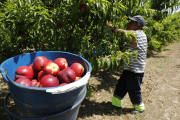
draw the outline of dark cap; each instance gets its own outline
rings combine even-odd
[[[145,23],[145,21],[143,17],[139,15],[131,17],[128,17],[129,20],[135,21],[140,24],[140,26],[142,29]]]

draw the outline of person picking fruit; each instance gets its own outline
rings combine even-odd
[[[127,18],[130,20],[130,21],[128,25],[128,30],[118,29],[113,25],[107,22],[106,21],[106,25],[110,27],[113,30],[115,30],[121,33],[122,38],[123,37],[125,32],[127,33],[129,32],[132,39],[131,43],[125,43],[125,48],[130,50],[130,52],[137,51],[138,51],[137,60],[135,55],[133,55],[133,60],[130,61],[129,64],[126,61],[123,72],[116,86],[112,100],[111,104],[116,107],[122,108],[122,100],[127,93],[128,93],[131,101],[133,105],[134,109],[134,110],[130,112],[133,114],[141,113],[144,112],[145,108],[145,107],[142,100],[141,93],[141,86],[145,68],[146,64],[147,50],[147,37],[145,33],[142,30],[145,23],[145,21],[143,17],[139,15],[136,16]]]

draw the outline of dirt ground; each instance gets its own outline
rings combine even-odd
[[[130,114],[130,112],[133,108],[129,98],[128,93],[123,100],[123,106],[122,111],[114,108],[114,107],[108,105],[107,102],[112,100],[113,93],[114,89],[117,82],[120,77],[121,71],[114,71],[113,73],[103,72],[96,76],[91,76],[95,78],[90,81],[91,86],[93,84],[93,97],[90,98],[90,100],[85,99],[82,103],[78,116],[78,120],[180,120],[180,62],[180,45],[179,41],[174,43],[166,46],[164,50],[159,53],[155,53],[147,59],[147,63],[143,80],[143,83],[141,87],[142,91],[142,98],[146,108],[145,112],[141,114],[135,115]]]
[[[155,53],[151,56],[147,58],[147,63],[143,80],[143,83],[141,87],[142,91],[142,97],[145,104],[146,109],[144,113],[139,114],[135,115],[129,114],[133,107],[127,94],[123,100],[123,106],[122,111],[111,106],[106,103],[111,100],[115,86],[123,70],[113,71],[108,71],[100,72],[95,75],[91,76],[89,84],[92,85],[93,91],[93,96],[89,99],[87,98],[82,102],[77,119],[78,120],[180,120],[180,73],[179,75],[180,69],[180,42],[176,42],[166,46],[164,50],[159,53]],[[6,83],[4,83],[2,78],[0,75],[0,120],[8,120],[6,113],[3,107],[3,102],[5,97],[9,91]]]

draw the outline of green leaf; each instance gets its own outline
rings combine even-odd
[[[101,59],[101,64],[102,62],[101,68],[105,68],[105,59],[103,59],[105,58]]]
[[[111,65],[111,60],[108,58],[106,58],[105,61],[107,65],[107,68],[105,69],[109,69]]]
[[[49,29],[51,30],[52,37],[54,34],[54,30],[53,29]]]
[[[100,60],[97,58],[96,58],[98,66],[98,70],[102,69],[101,68],[101,60]]]
[[[22,7],[22,5],[21,0],[17,0],[19,1],[19,6]]]
[[[132,2],[130,2],[131,6],[132,9],[133,5],[133,0],[129,0]]]
[[[114,57],[113,56],[111,61],[112,67],[113,70],[115,67],[116,62]]]

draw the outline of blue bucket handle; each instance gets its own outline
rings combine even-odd
[[[78,56],[81,57],[82,57],[82,55],[79,51]]]
[[[1,65],[0,67],[0,71],[1,75],[6,74],[6,72],[4,72],[8,69],[3,69]],[[5,83],[6,81],[7,83],[7,81],[3,79]]]
[[[24,85],[21,85],[15,82],[9,78],[8,73],[8,69],[4,69],[0,68],[0,71],[4,71],[2,72],[4,73],[0,72],[2,73],[0,74],[5,74],[8,80],[14,85],[19,86],[17,87],[22,87],[23,89]],[[6,72],[7,73],[4,72],[5,70]],[[6,82],[7,82],[7,81],[6,80]]]
[[[1,65],[0,67],[0,72],[2,75],[2,72],[1,71],[5,71],[4,70]]]
[[[82,57],[82,53],[81,55],[80,51],[77,55],[81,58],[84,63],[87,69],[88,67],[90,72],[91,70],[92,72],[92,67],[89,68],[87,64]]]
[[[3,73],[1,72],[1,74],[7,74],[6,75],[7,79],[12,83],[15,85],[16,85],[14,81],[13,83],[13,80],[10,79],[8,75],[8,69],[4,69],[0,68],[0,72],[1,71],[3,71]],[[5,71],[7,72],[4,72]]]

